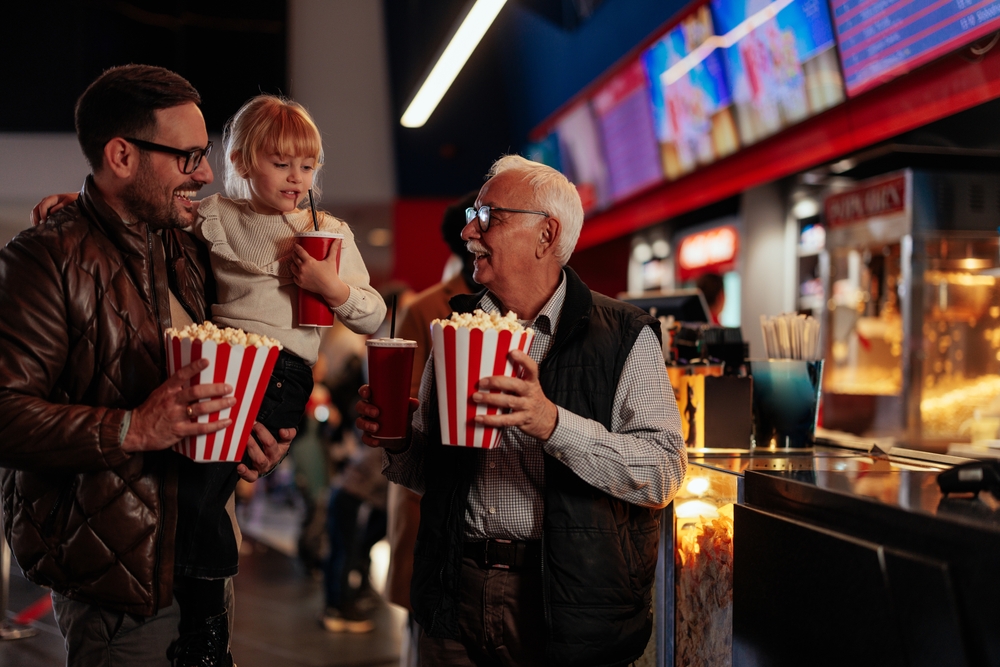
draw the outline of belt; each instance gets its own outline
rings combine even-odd
[[[515,570],[540,567],[541,559],[541,541],[515,541],[503,539],[488,539],[490,540],[464,542],[463,551],[463,556],[474,560],[480,569],[489,569],[493,568]]]

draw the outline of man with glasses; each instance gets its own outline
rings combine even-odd
[[[191,225],[197,210],[190,200],[214,178],[206,157],[211,149],[196,90],[179,75],[158,67],[131,65],[107,70],[79,97],[75,128],[91,170],[77,201],[52,215],[48,222],[18,234],[0,253],[0,417],[0,475],[6,536],[26,577],[51,589],[56,619],[65,638],[69,665],[168,665],[167,647],[178,634],[178,605],[173,604],[173,560],[179,489],[197,485],[197,464],[186,465],[169,449],[183,437],[224,429],[230,419],[200,425],[195,418],[233,405],[232,387],[222,384],[183,386],[208,363],[197,361],[167,380],[163,330],[205,319],[211,288],[204,248],[180,228]],[[253,431],[262,444],[247,443],[252,466],[240,465],[237,472],[250,482],[271,469],[287,450],[294,430],[283,432],[279,443],[257,424]],[[228,643],[228,627],[214,639]]]
[[[474,280],[488,288],[479,294],[452,298],[455,311],[513,312],[537,333],[528,353],[510,352],[518,377],[492,377],[482,380],[475,394],[472,401],[509,410],[506,414],[476,417],[477,423],[504,428],[498,448],[483,451],[441,445],[432,359],[426,364],[410,436],[402,441],[376,440],[379,413],[362,386],[358,424],[367,445],[384,447],[384,472],[389,479],[423,494],[411,593],[413,610],[425,633],[420,642],[420,660],[435,665],[625,665],[643,655],[651,633],[653,572],[658,549],[658,512],[675,494],[687,468],[680,418],[663,362],[657,321],[634,307],[590,291],[567,264],[583,223],[583,209],[575,188],[558,171],[517,156],[506,156],[494,164],[475,204],[468,209],[462,236],[475,259]]]

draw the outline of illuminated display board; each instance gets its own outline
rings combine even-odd
[[[584,100],[563,117],[556,126],[561,170],[576,187],[580,195],[585,213],[607,207],[611,200],[609,182],[599,131],[589,101]]]
[[[726,69],[735,104],[741,144],[750,145],[841,102],[845,99],[829,11],[822,0],[777,0],[766,5],[750,0],[711,0],[712,15],[722,44]]]
[[[601,132],[610,184],[610,196],[613,201],[618,201],[663,179],[663,171],[661,166],[645,77],[640,62],[636,60],[619,72],[594,95],[592,102]]]
[[[739,146],[731,105],[732,101],[720,53],[716,51],[711,13],[707,6],[703,6],[682,21],[642,54],[642,60],[648,79],[656,133],[664,172],[668,179],[674,179],[736,151]]]
[[[975,40],[1000,28],[1000,0],[831,0],[834,19],[848,95],[854,96]]]

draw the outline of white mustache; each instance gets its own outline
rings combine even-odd
[[[489,254],[488,250],[481,244],[475,241],[469,241],[466,245],[467,251],[473,254]]]

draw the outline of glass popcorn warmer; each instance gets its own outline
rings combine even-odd
[[[891,436],[915,448],[944,451],[950,443],[997,440],[1000,423],[1000,270],[1000,184],[995,173],[938,173],[904,170],[834,190],[826,199],[824,210],[827,232],[824,334],[825,350],[822,425],[827,428],[869,436]]]

